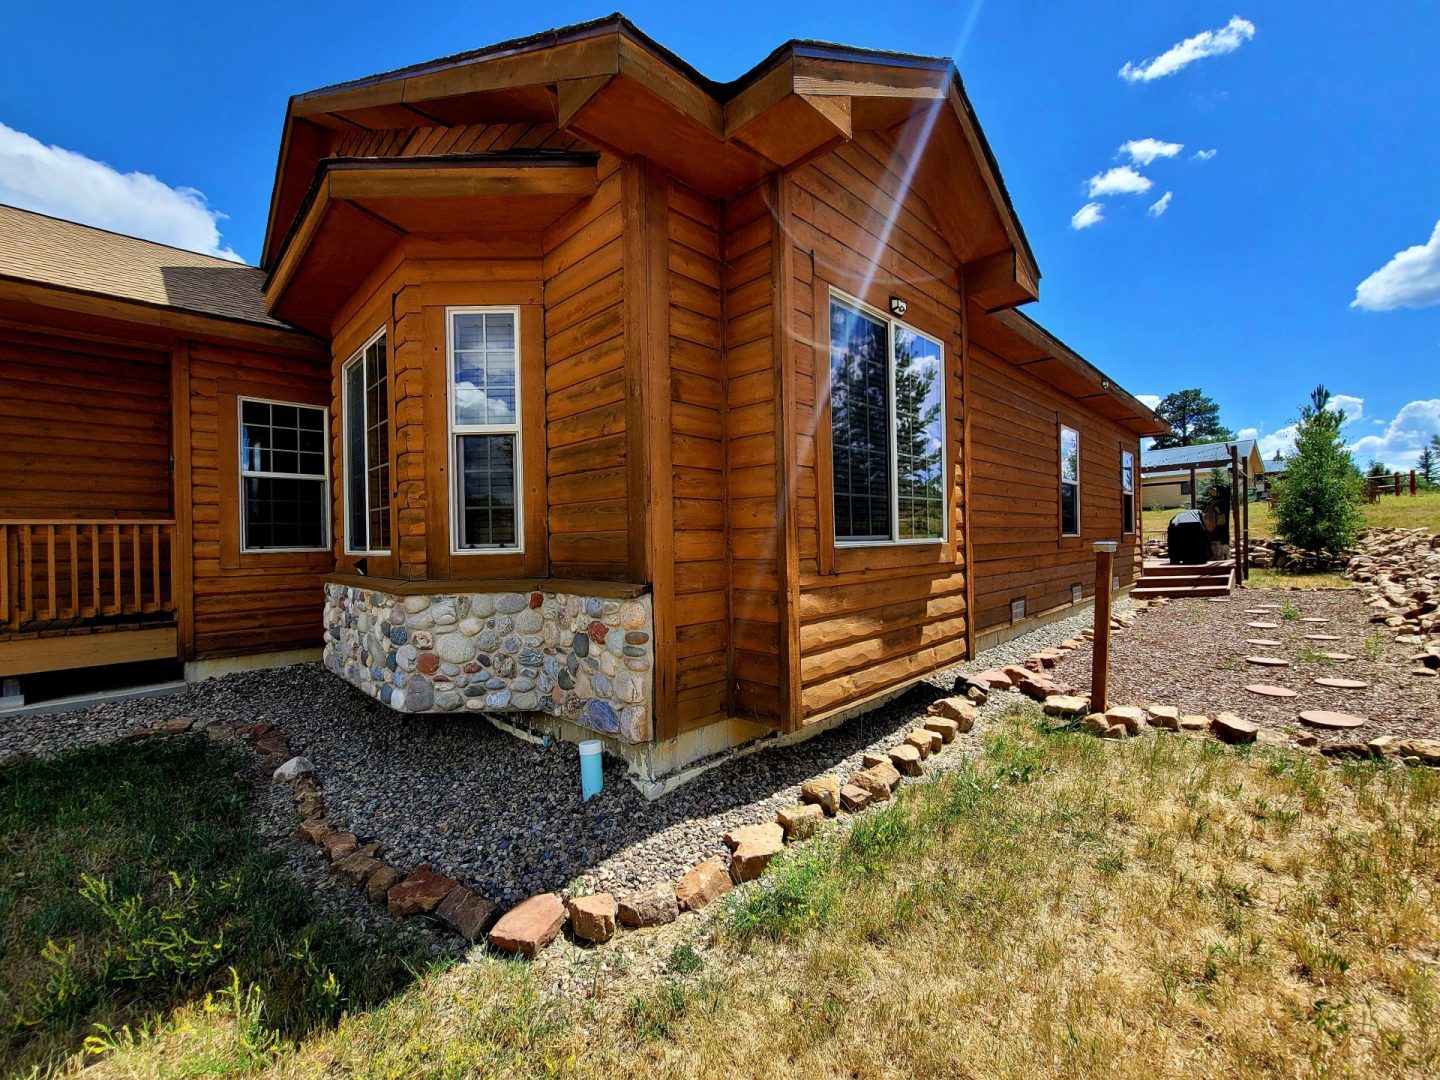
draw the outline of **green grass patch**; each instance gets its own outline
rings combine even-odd
[[[251,1047],[272,1047],[272,1034],[294,1036],[381,1001],[410,981],[429,960],[423,942],[389,933],[365,942],[340,918],[318,914],[308,889],[281,869],[279,856],[265,848],[249,828],[247,765],[241,753],[197,736],[77,750],[45,761],[20,763],[0,769],[0,1066],[9,1071],[51,1067],[91,1039],[94,1050],[121,1044],[162,1023],[170,1008],[208,995],[250,1030]]]

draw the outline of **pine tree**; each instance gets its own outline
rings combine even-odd
[[[1360,508],[1362,478],[1340,436],[1345,419],[1344,411],[1329,409],[1330,393],[1321,385],[1312,393],[1310,403],[1301,409],[1297,427],[1294,453],[1289,457],[1285,483],[1280,490],[1276,512],[1277,532],[1284,541],[1322,561],[1330,561],[1352,545],[1364,520]]]
[[[1421,451],[1416,462],[1416,470],[1427,483],[1434,483],[1440,475],[1440,455],[1431,445],[1427,445]]]
[[[1234,440],[1234,432],[1220,424],[1218,404],[1196,388],[1174,392],[1166,396],[1154,411],[1171,425],[1171,432],[1154,438],[1153,449],[1163,449],[1212,442]]]

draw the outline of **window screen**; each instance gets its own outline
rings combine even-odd
[[[240,453],[242,493],[242,547],[249,551],[283,549],[322,550],[328,546],[325,434],[326,416],[324,408],[241,398]]]

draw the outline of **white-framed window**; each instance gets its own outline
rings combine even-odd
[[[447,363],[452,484],[452,550],[455,554],[494,552],[515,553],[523,551],[523,498],[521,487],[520,311],[518,307],[455,307],[447,309]]]
[[[829,314],[830,342],[832,468],[835,535],[837,546],[941,542],[947,538],[948,494],[946,480],[944,347],[939,341],[848,296],[831,289]]]
[[[1135,470],[1133,453],[1127,450],[1122,450],[1121,472],[1122,510],[1122,534],[1130,534],[1135,532],[1136,522],[1135,493]]]
[[[239,416],[240,506],[241,550],[248,552],[271,551],[329,551],[328,411],[324,407],[255,398],[237,398]]]
[[[1059,450],[1061,513],[1061,536],[1079,536],[1081,531],[1080,518],[1080,436],[1078,430],[1062,425],[1060,429]]]
[[[348,554],[371,555],[390,554],[390,481],[389,382],[386,333],[382,328],[342,366],[342,392],[344,439],[346,549]]]

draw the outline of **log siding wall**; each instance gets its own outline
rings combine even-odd
[[[864,701],[966,655],[965,495],[963,481],[963,371],[965,344],[958,264],[928,206],[896,176],[894,150],[878,136],[862,134],[790,175],[788,235],[791,239],[792,328],[799,595],[797,612],[801,701],[790,719],[791,726]],[[829,470],[829,299],[831,286],[885,311],[889,294],[900,294],[910,306],[904,321],[943,343],[945,354],[945,433],[950,502],[949,535],[943,543],[835,549]]]
[[[1122,588],[1134,584],[1142,558],[1136,534],[1121,535],[1121,451],[1129,449],[1139,459],[1138,439],[1123,429],[1093,413],[1059,391],[983,348],[971,347],[973,515],[977,634],[1010,626],[1010,602],[1025,599],[1027,619],[1070,605],[1072,585],[1081,584],[1085,598],[1093,596],[1093,540],[1107,539],[1122,541],[1113,563]],[[1077,428],[1081,442],[1081,531],[1079,537],[1060,536],[1059,475],[1059,426]]]

